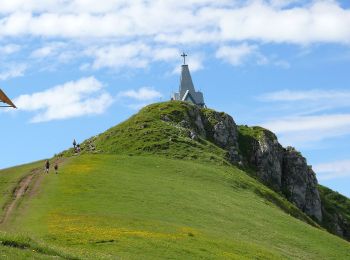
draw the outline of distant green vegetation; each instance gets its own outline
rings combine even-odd
[[[323,224],[329,231],[334,233],[336,229],[334,225],[334,218],[343,218],[344,225],[347,225],[347,230],[350,230],[350,199],[326,187],[319,185],[318,187],[323,207]],[[350,240],[350,233],[344,234],[343,236]]]
[[[113,259],[117,257],[124,259],[165,259],[305,259],[345,259],[350,257],[350,244],[322,230],[311,226],[290,216],[271,203],[270,199],[277,199],[283,204],[290,205],[287,201],[283,201],[278,195],[236,168],[189,161],[166,159],[152,155],[146,156],[86,155],[73,157],[61,167],[59,175],[45,175],[38,195],[34,198],[24,200],[12,222],[6,227],[13,232],[25,233],[33,238],[58,248],[65,253],[91,259]]]

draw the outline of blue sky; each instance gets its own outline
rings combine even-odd
[[[13,0],[0,2],[0,87],[12,98],[19,110],[0,110],[1,126],[1,140],[0,169],[19,164],[49,157],[70,146],[74,137],[79,141],[97,134],[126,119],[144,105],[154,102],[168,100],[179,84],[179,69],[182,62],[181,51],[188,52],[188,62],[196,88],[204,92],[205,101],[210,108],[230,113],[238,124],[261,125],[274,131],[282,144],[294,146],[303,153],[316,172],[320,183],[330,187],[350,197],[350,5],[345,1],[321,1],[277,0],[264,1],[192,0],[188,1],[162,0],[149,1],[103,0],[98,1],[88,0]]]

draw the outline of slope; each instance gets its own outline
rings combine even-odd
[[[154,156],[122,156],[102,155],[83,155],[70,159],[61,169],[59,175],[45,175],[42,183],[41,190],[37,196],[22,203],[17,213],[7,227],[12,232],[24,232],[34,238],[85,258],[107,258],[137,259],[142,255],[144,259],[186,259],[190,258],[213,259],[217,258],[246,259],[256,258],[263,259],[345,259],[350,256],[350,244],[318,228],[313,227],[286,214],[267,200],[258,195],[262,193],[274,193],[236,168],[225,166],[214,166],[210,164],[161,158]]]
[[[42,162],[0,171],[0,178],[5,180],[0,189],[7,192],[7,197],[1,201],[2,208],[6,209],[20,180],[31,174],[41,182],[30,183],[28,189],[14,206],[14,210],[0,228],[14,234],[23,234],[52,254],[67,258],[112,259],[138,259],[142,255],[142,259],[213,259],[218,258],[245,259],[345,259],[350,257],[349,243],[326,232],[318,224],[285,198],[284,194],[279,190],[274,191],[262,184],[258,174],[247,175],[245,170],[256,170],[244,166],[248,154],[259,160],[259,170],[268,168],[271,162],[265,158],[275,160],[276,152],[272,149],[267,149],[268,153],[260,153],[260,148],[270,143],[288,155],[296,153],[280,146],[274,136],[269,131],[259,128],[252,131],[246,127],[238,129],[230,116],[207,109],[201,109],[184,102],[166,102],[148,106],[126,121],[82,143],[82,153],[76,154],[72,149],[62,152],[54,160],[65,158],[65,163],[60,165],[59,175],[47,174],[35,170]],[[301,157],[297,154],[297,158],[305,169],[309,169]],[[331,206],[335,203],[330,196],[326,196]],[[242,133],[248,142],[242,143]],[[250,143],[254,145],[254,149],[245,146]]]

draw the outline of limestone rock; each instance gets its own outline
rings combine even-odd
[[[227,150],[227,157],[230,162],[236,164],[240,164],[242,160],[239,151],[238,137],[238,133],[237,126],[232,117],[225,113],[221,113],[211,110],[207,110],[205,114],[206,118],[207,126],[207,131],[210,133],[214,143],[223,149]]]
[[[257,174],[260,179],[266,184],[278,191],[281,187],[282,171],[283,149],[281,145],[277,142],[277,138],[273,135],[273,136],[264,134],[261,138],[253,143],[253,157],[249,158],[250,162],[256,167]]]
[[[189,137],[193,140],[198,141],[199,137],[205,139],[212,141],[213,143],[227,151],[227,159],[232,163],[236,164],[240,164],[242,160],[239,152],[238,137],[238,132],[237,127],[232,117],[224,113],[220,113],[209,109],[204,110],[192,105],[188,105],[187,112],[183,118],[178,124],[178,126],[184,128],[188,129]],[[164,117],[160,118],[164,121],[168,121]]]
[[[241,145],[246,160],[250,166],[256,170],[257,177],[264,183],[276,191],[282,192],[288,200],[292,202],[300,209],[308,215],[320,221],[322,220],[322,214],[320,197],[317,187],[317,180],[315,174],[307,163],[305,158],[293,148],[289,147],[285,149],[279,143],[276,136],[271,132],[260,127],[256,127],[250,128],[242,125],[241,130],[240,142],[244,144],[244,146]]]
[[[314,217],[321,222],[322,216],[321,202],[319,194],[317,187],[317,180],[315,174],[311,168],[311,167],[307,165],[306,160],[300,153],[293,148],[289,147],[284,151],[283,162],[283,170],[282,181],[282,189],[284,193],[289,200],[293,202],[303,211],[310,216]]]
[[[321,222],[322,217],[321,202],[317,187],[317,180],[315,174],[307,164],[305,158],[300,155],[300,153],[291,148],[284,149],[279,143],[276,136],[272,132],[260,127],[250,128],[245,126],[246,135],[239,132],[238,128],[232,117],[225,113],[218,112],[208,109],[202,109],[197,106],[186,104],[187,108],[185,113],[177,123],[179,127],[186,128],[188,133],[188,137],[195,141],[200,141],[201,138],[212,142],[223,149],[227,151],[227,159],[234,164],[241,165],[244,161],[255,170],[260,180],[276,191],[281,192],[300,209],[310,216],[315,218]],[[166,122],[169,118],[161,118]]]

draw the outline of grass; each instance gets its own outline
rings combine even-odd
[[[193,105],[183,102],[174,101],[174,102],[157,103],[146,107],[123,123],[111,128],[103,133],[82,143],[83,152],[87,152],[90,142],[94,142],[95,148],[94,153],[125,154],[139,155],[150,154],[155,154],[170,158],[189,160],[196,160],[218,164],[224,164],[228,165],[230,163],[226,160],[227,152],[209,141],[201,138],[197,141],[192,140],[189,135],[189,129],[197,129],[192,120],[186,120],[191,123],[185,127],[181,124],[182,120],[191,118],[190,111],[194,109]],[[70,157],[74,152],[70,149],[62,154]]]
[[[27,236],[19,234],[11,234],[4,232],[0,232],[0,258],[3,259],[54,259],[79,259],[78,257],[74,256],[63,251],[63,250],[51,245],[46,244],[42,242],[35,241]]]
[[[341,227],[348,231],[343,236],[350,241],[350,199],[326,187],[319,185],[318,187],[323,206],[323,224],[330,232],[335,233],[336,228],[334,225],[334,219],[340,217],[344,219],[345,226]]]
[[[122,259],[153,259],[243,259],[345,259],[350,257],[350,245],[341,239],[292,217],[281,210],[260,194],[269,192],[270,196],[279,196],[239,170],[232,167],[162,158],[153,155],[145,156],[90,155],[86,154],[72,159],[62,167],[59,175],[47,175],[43,181],[42,188],[37,197],[26,202],[26,207],[22,206],[8,228],[13,232],[24,233],[47,244],[55,246],[66,252],[85,258],[97,259],[108,259],[118,257]]]
[[[9,168],[5,170],[2,170],[0,176],[0,205],[2,205],[2,207],[0,207],[0,214],[2,215],[7,202],[10,200],[15,188],[20,180],[32,170],[38,167],[43,166],[43,162],[39,161],[34,163],[23,165],[19,167],[15,167]]]
[[[8,233],[0,233],[0,254],[3,250],[13,259],[35,258],[98,259],[285,259],[350,259],[350,244],[320,228],[317,224],[284,198],[226,161],[227,152],[212,143],[210,136],[196,140],[189,138],[189,129],[196,129],[193,116],[194,107],[187,103],[175,101],[150,105],[126,121],[82,143],[82,153],[73,157],[72,148],[58,155],[67,157],[58,174],[44,175],[38,190],[33,195],[22,198],[10,221],[0,227]],[[43,166],[43,161],[0,171],[0,191],[3,195],[0,200],[3,209],[8,202],[16,184],[33,169]],[[242,155],[249,155],[249,145],[265,137],[274,138],[273,133],[262,128],[240,126],[239,130],[240,148]],[[213,110],[205,109],[199,111],[209,119],[204,128],[210,134],[217,119]],[[342,202],[338,198],[325,194],[331,207]]]

